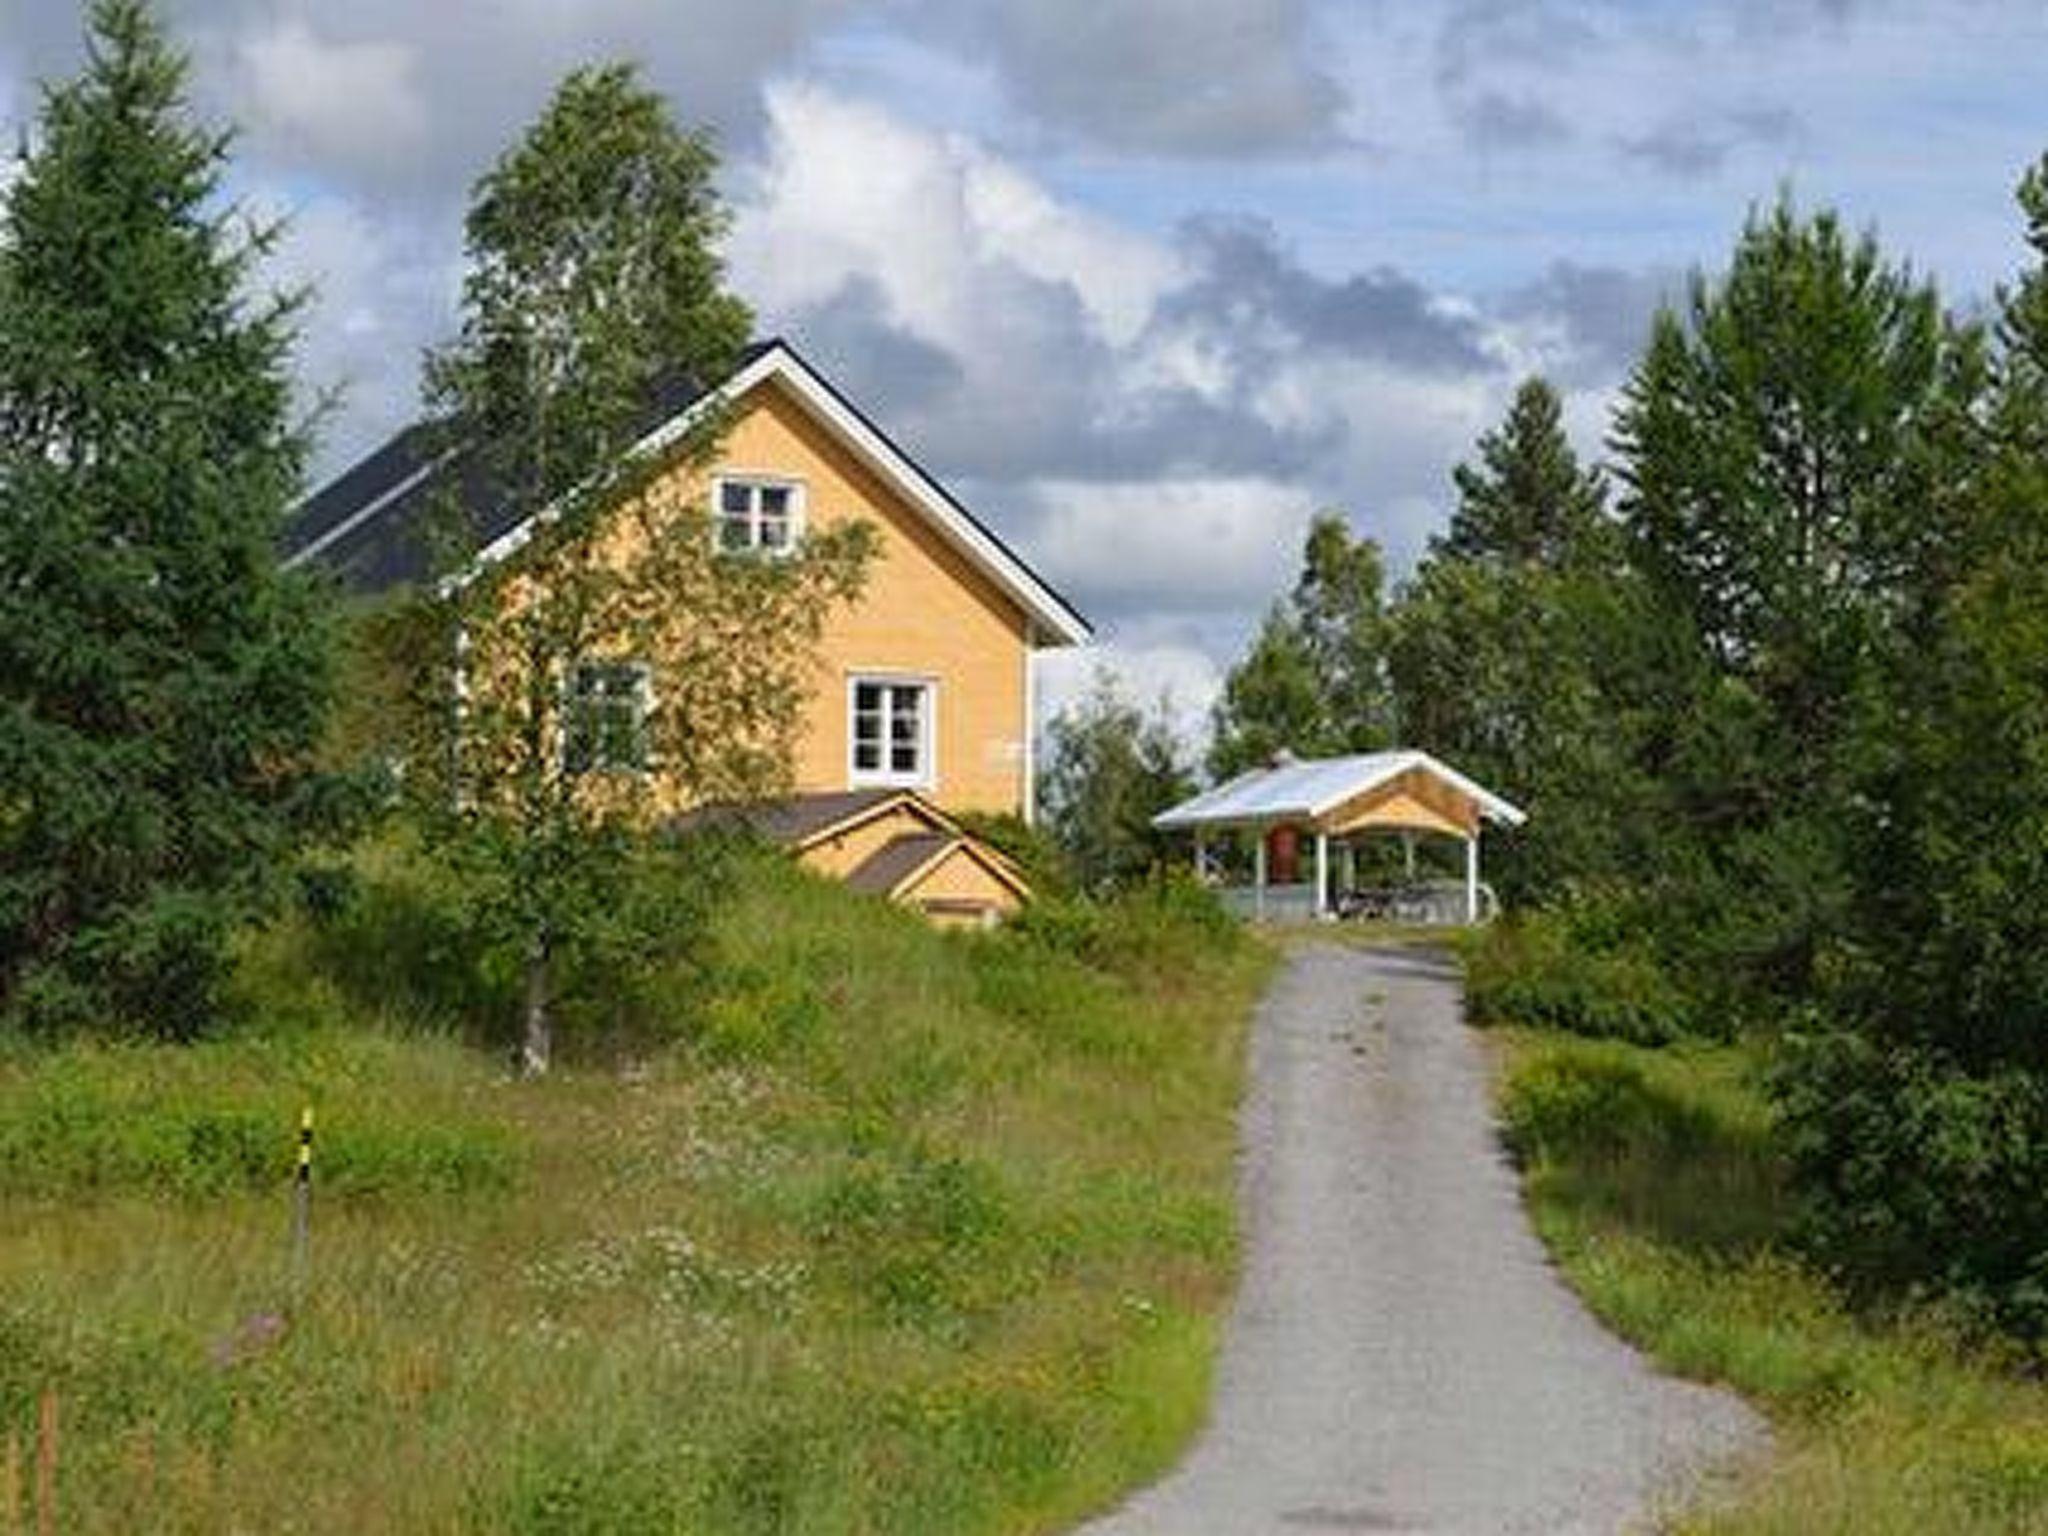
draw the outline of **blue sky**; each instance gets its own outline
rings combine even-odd
[[[733,278],[768,328],[789,334],[1099,621],[1099,651],[1046,669],[1055,702],[1101,661],[1198,719],[1231,655],[1292,570],[1308,516],[1337,506],[1405,566],[1449,510],[1448,473],[1530,370],[1558,380],[1583,449],[1599,454],[1608,408],[1659,297],[1723,258],[1748,206],[1787,187],[1803,204],[1833,206],[1935,278],[1956,304],[1978,304],[2024,260],[2010,189],[2048,145],[2048,7],[2031,0],[811,0],[167,0],[207,113],[243,126],[237,190],[295,220],[278,275],[319,285],[299,361],[308,387],[346,387],[321,463],[337,468],[408,416],[419,349],[450,325],[464,189],[577,62],[638,56],[685,120],[713,126],[726,154]],[[79,15],[65,0],[0,0],[0,122],[12,140],[41,77],[76,65]]]

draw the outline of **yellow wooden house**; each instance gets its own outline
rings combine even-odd
[[[701,479],[688,489],[711,511],[712,535],[724,549],[774,551],[842,520],[864,520],[878,535],[877,555],[860,600],[831,616],[817,653],[811,704],[795,751],[793,795],[772,807],[719,808],[744,817],[811,866],[948,923],[983,923],[1014,910],[1029,894],[1020,872],[954,819],[962,812],[1006,812],[1033,817],[1034,663],[1040,651],[1086,643],[1090,628],[1074,608],[785,340],[750,347],[733,376],[709,390],[672,387],[651,415],[649,440],[677,435],[708,412],[721,412],[725,433],[712,463],[677,471]],[[374,593],[429,577],[427,516],[443,465],[424,426],[408,428],[306,500],[286,530],[286,561],[320,563],[356,592]],[[500,559],[518,547],[529,530],[487,505],[472,505],[483,560]]]

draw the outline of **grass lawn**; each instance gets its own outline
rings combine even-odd
[[[337,971],[312,925],[298,918],[250,945],[245,984],[270,1006],[250,1025],[199,1047],[72,1047],[0,1054],[0,1432],[26,1460],[42,1394],[59,1402],[58,1528],[66,1531],[1025,1532],[1057,1529],[1167,1465],[1199,1422],[1234,1260],[1233,1133],[1245,1024],[1269,951],[1153,902],[1043,938],[937,934],[905,914],[769,862],[751,867],[720,908],[718,960],[676,1038],[621,1065],[575,1067],[537,1085],[507,1082],[500,1060],[374,988],[375,955]],[[286,1266],[290,1149],[302,1099],[320,1115],[311,1274],[295,1304]]]
[[[1599,1315],[1677,1374],[1731,1385],[1771,1417],[1777,1439],[1775,1455],[1676,1528],[1696,1536],[1959,1536],[2048,1531],[2048,1384],[1970,1349],[1932,1318],[1855,1316],[1823,1280],[1788,1257],[1783,1237],[1790,1212],[1749,1060],[1735,1047],[1645,1049],[1540,1032],[1500,1029],[1502,1120],[1524,1163],[1526,1193],[1538,1229],[1570,1280]]]

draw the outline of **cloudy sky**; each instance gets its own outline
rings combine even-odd
[[[1103,636],[1095,657],[1051,672],[1060,695],[1097,659],[1196,718],[1262,608],[1291,577],[1302,527],[1317,507],[1339,507],[1404,568],[1448,511],[1448,473],[1530,370],[1563,385],[1582,447],[1598,454],[1608,405],[1656,304],[1692,267],[1717,265],[1750,204],[1787,186],[1802,202],[1831,204],[1938,279],[1957,304],[1980,303],[2023,259],[2010,188],[2048,144],[2048,6],[2032,0],[663,0],[169,0],[207,111],[242,125],[237,190],[294,218],[284,275],[319,285],[300,359],[308,383],[346,387],[321,463],[337,469],[409,416],[420,348],[450,326],[464,190],[577,62],[636,56],[686,120],[716,129],[732,206],[731,275],[768,330],[788,334],[1081,605]],[[72,0],[0,0],[0,124],[12,142],[43,78],[76,66],[78,15]]]

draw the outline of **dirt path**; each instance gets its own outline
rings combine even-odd
[[[1303,1532],[1610,1533],[1645,1523],[1704,1467],[1762,1444],[1761,1421],[1734,1397],[1662,1376],[1593,1321],[1553,1272],[1529,1228],[1491,1129],[1483,1059],[1461,1016],[1455,968],[1421,951],[1372,951],[1319,943],[1296,951],[1263,1005],[1254,1031],[1251,1092],[1243,1115],[1246,1270],[1226,1338],[1210,1426],[1178,1471],[1084,1531],[1090,1536],[1300,1536]]]

